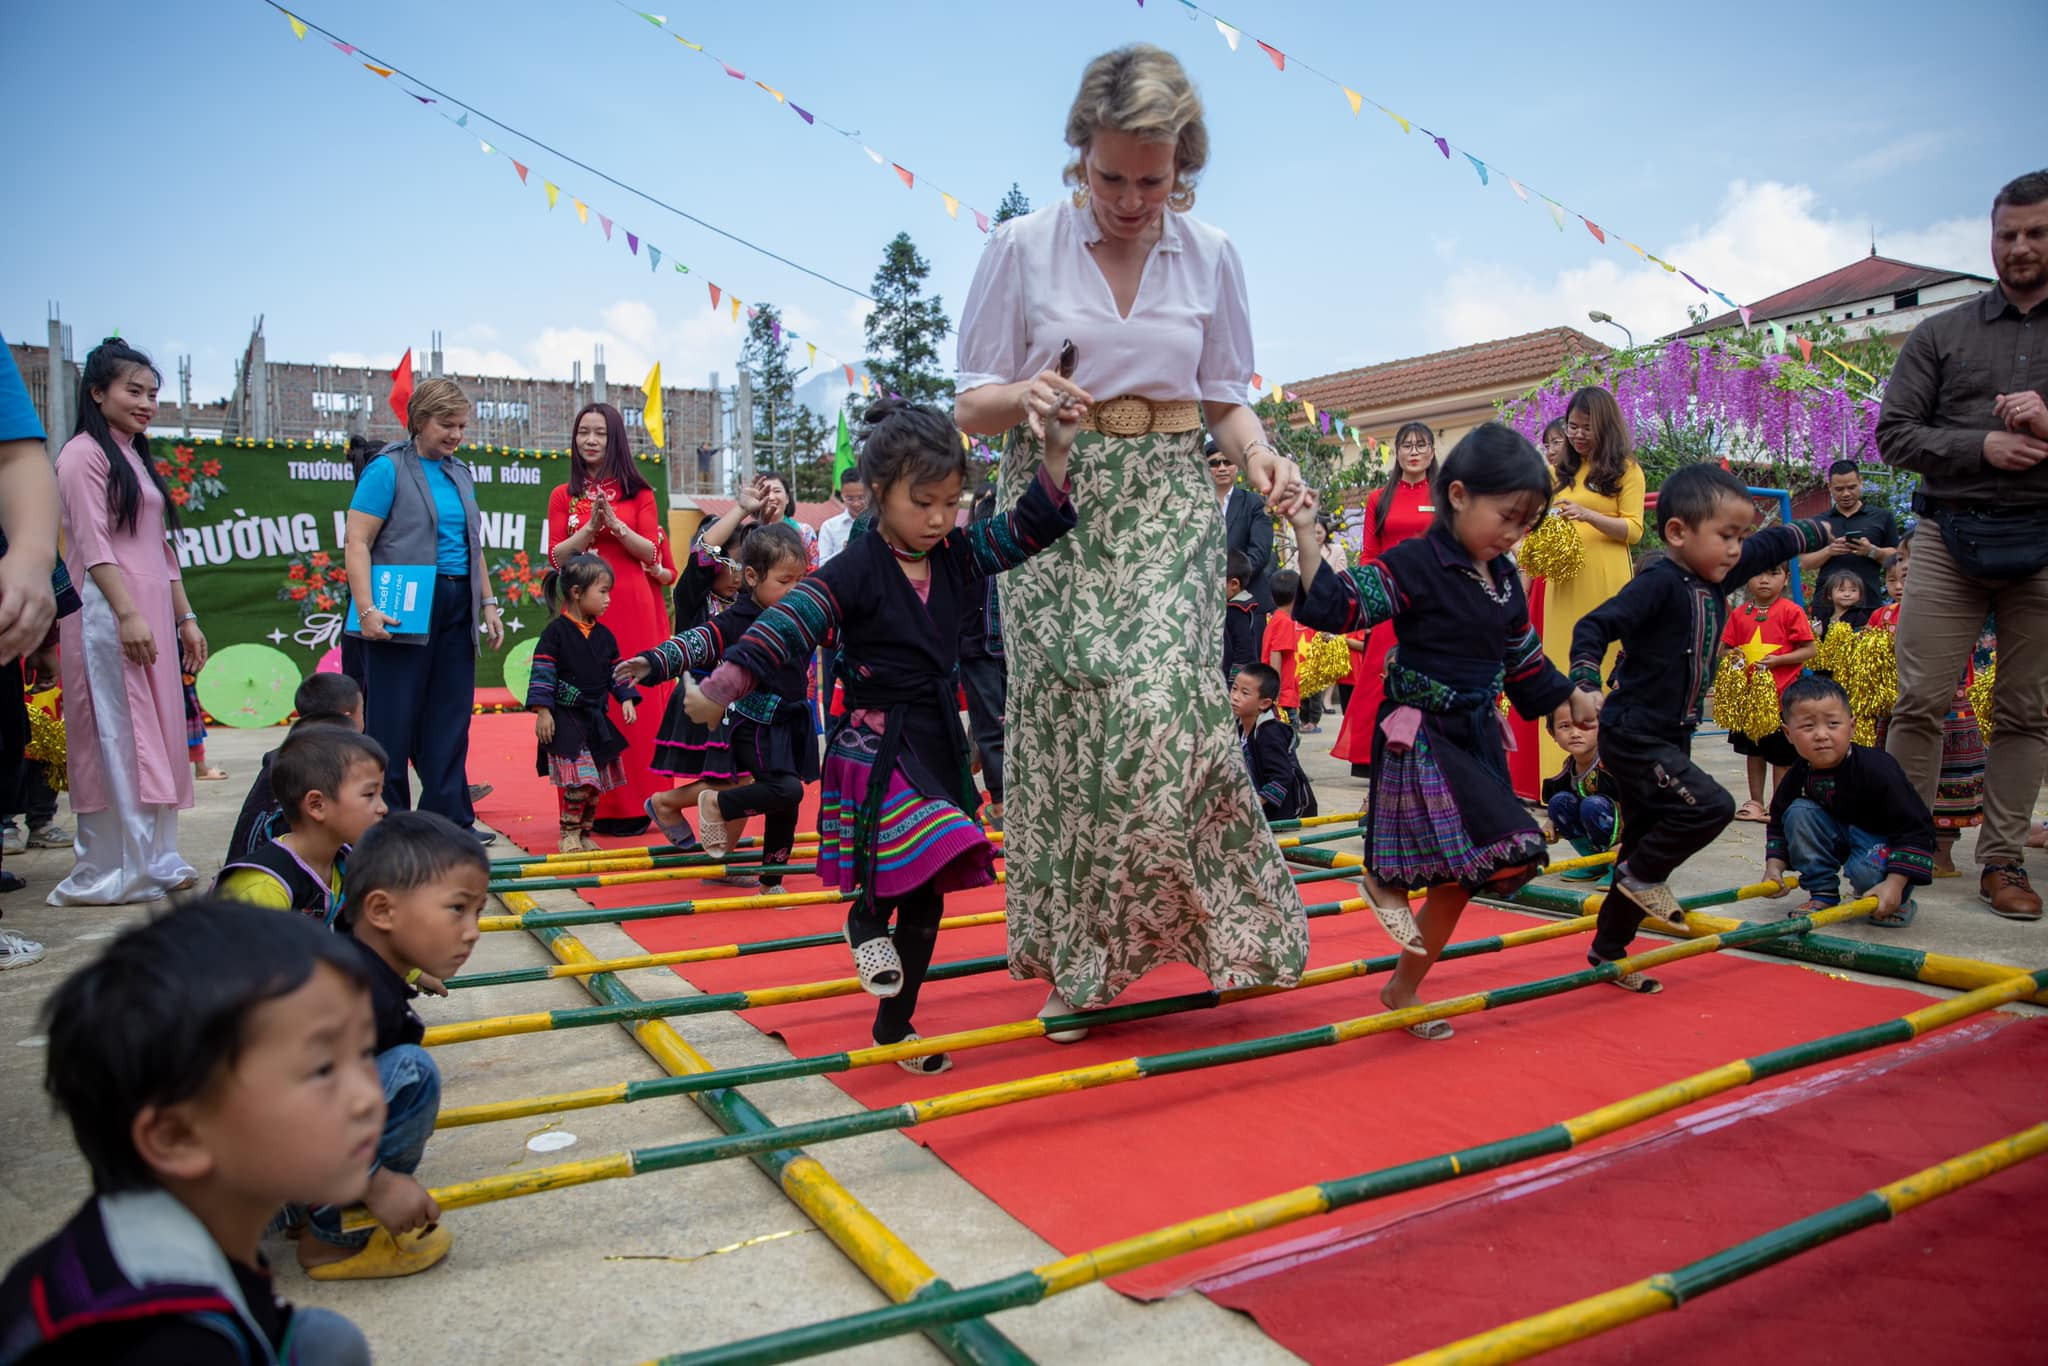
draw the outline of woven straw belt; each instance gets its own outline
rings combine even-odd
[[[1202,405],[1196,400],[1156,401],[1133,395],[1124,395],[1093,403],[1080,424],[1085,429],[1120,437],[1130,437],[1153,433],[1180,433],[1195,430],[1203,425]]]

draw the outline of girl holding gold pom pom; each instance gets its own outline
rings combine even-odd
[[[1789,584],[1788,566],[1781,564],[1768,567],[1748,581],[1745,604],[1732,608],[1722,638],[1723,654],[1739,656],[1747,665],[1766,664],[1774,684],[1773,706],[1789,684],[1797,680],[1816,651],[1815,635],[1803,611],[1784,594]],[[1735,820],[1763,823],[1769,819],[1763,796],[1766,765],[1770,768],[1774,785],[1798,757],[1781,725],[1757,740],[1731,725],[1728,736],[1731,747],[1746,758],[1748,798],[1736,811]]]

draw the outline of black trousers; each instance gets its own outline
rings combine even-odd
[[[1629,875],[1643,882],[1664,882],[1687,859],[1706,847],[1733,821],[1736,803],[1730,794],[1689,758],[1689,734],[1682,742],[1617,725],[1600,729],[1600,759],[1620,791],[1621,834],[1617,852],[1617,869],[1625,865]],[[1604,901],[1588,957],[1598,963],[1624,957],[1643,915],[1623,897],[1609,894]]]
[[[389,759],[383,795],[391,811],[413,809],[407,765],[417,772],[420,783],[418,809],[437,813],[464,829],[474,824],[474,811],[467,793],[466,762],[474,697],[477,642],[469,577],[436,576],[427,641],[418,644],[365,641],[366,674],[365,731],[385,748]]]
[[[895,901],[878,901],[865,913],[858,902],[847,922],[849,942],[855,946],[888,933],[892,914],[896,922],[894,940],[903,971],[903,985],[897,996],[880,1000],[872,1036],[878,1043],[898,1043],[913,1031],[912,1019],[923,981],[934,955],[939,923],[944,913],[943,896],[927,884]]]
[[[723,818],[730,820],[743,816],[764,815],[762,842],[765,864],[787,864],[793,848],[804,784],[795,772],[767,770],[759,750],[764,729],[757,724],[743,723],[734,728],[732,754],[738,768],[749,776],[750,781],[718,792],[715,799]],[[764,883],[780,884],[780,876],[763,877]]]
[[[961,656],[959,666],[966,696],[972,740],[980,754],[983,780],[990,800],[997,803],[1003,802],[1004,728],[1007,688],[1006,662],[1001,658]]]

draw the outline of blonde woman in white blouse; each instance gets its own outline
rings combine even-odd
[[[1187,214],[1208,149],[1199,101],[1176,58],[1141,44],[1108,53],[1088,65],[1067,121],[1072,200],[1005,222],[984,252],[960,324],[956,416],[963,430],[990,435],[1023,426],[1000,471],[1001,502],[1013,505],[1038,466],[1043,417],[1066,404],[1085,411],[1070,470],[1080,527],[1000,585],[1009,669],[1005,826],[1010,971],[1052,983],[1045,1014],[1105,1004],[1155,965],[1189,962],[1220,988],[1296,982],[1308,951],[1304,909],[1248,781],[1222,685],[1223,527],[1202,452],[1204,426],[1281,514],[1307,496],[1296,466],[1273,450],[1246,401],[1254,362],[1242,263],[1224,234]],[[1065,342],[1076,347],[1071,376],[1057,372]],[[1049,1034],[1064,1043],[1086,1031]]]

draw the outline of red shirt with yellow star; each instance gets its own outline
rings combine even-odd
[[[1755,643],[1775,647],[1772,653],[1784,653],[1814,643],[1815,637],[1806,614],[1788,597],[1780,596],[1766,607],[1751,603],[1731,608],[1722,643],[1727,647],[1738,648]],[[1803,664],[1772,666],[1771,670],[1776,687],[1780,694],[1803,673]]]

